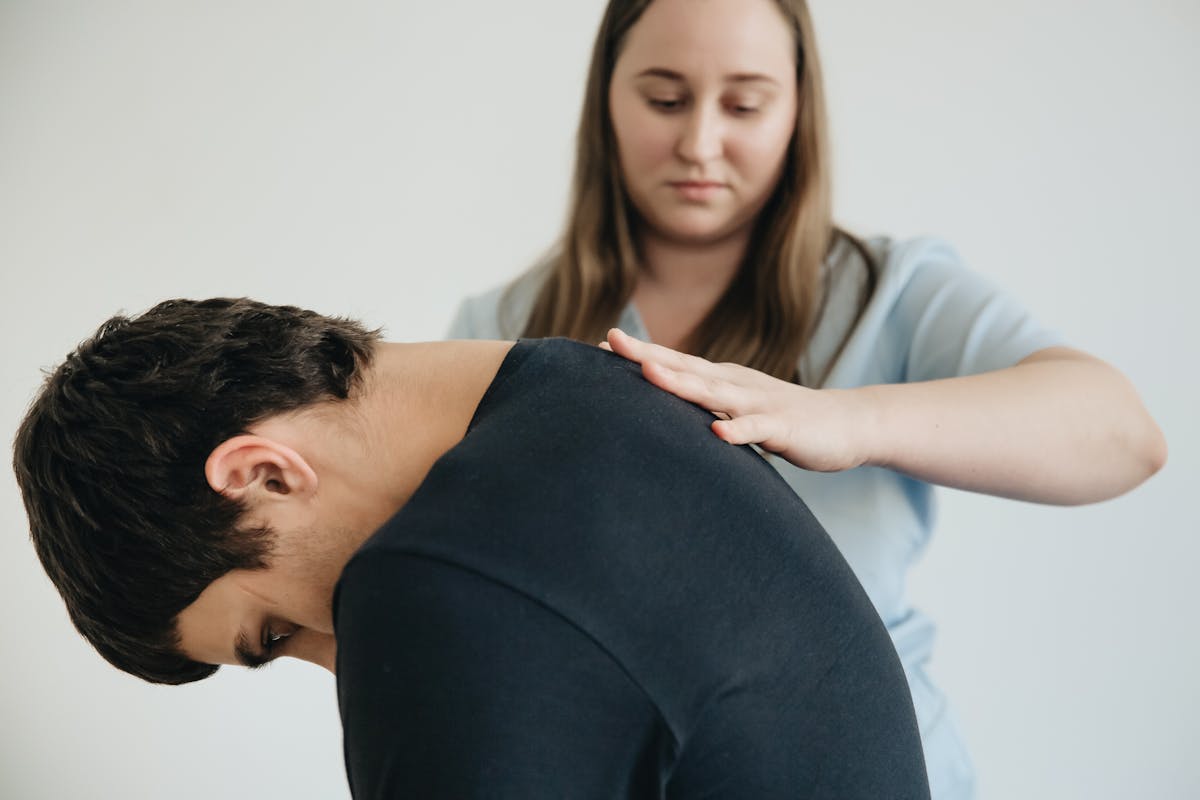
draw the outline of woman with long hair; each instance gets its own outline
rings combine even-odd
[[[718,414],[712,430],[731,444],[757,444],[827,528],[886,622],[909,678],[934,798],[972,797],[973,770],[946,700],[925,674],[935,635],[932,623],[905,600],[905,576],[931,536],[934,484],[1045,503],[1076,504],[1103,500],[1133,488],[1160,468],[1167,454],[1163,437],[1124,375],[1038,324],[1018,303],[963,267],[953,249],[936,240],[859,239],[833,224],[830,196],[830,154],[820,66],[809,11],[802,0],[610,0],[597,35],[584,99],[570,212],[563,239],[546,259],[510,285],[465,301],[452,327],[451,336],[490,338],[562,336],[596,342],[640,363],[648,380]]]

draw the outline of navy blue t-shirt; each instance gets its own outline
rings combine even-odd
[[[520,341],[512,348],[482,400],[463,440],[438,460],[410,501],[361,548],[344,570],[335,599],[338,687],[350,784],[356,798],[928,798],[920,740],[907,684],[890,639],[866,595],[831,540],[783,479],[750,448],[727,445],[710,432],[711,414],[651,386],[632,363],[592,346],[552,339]]]

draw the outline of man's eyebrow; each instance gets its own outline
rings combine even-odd
[[[256,669],[262,667],[274,659],[270,656],[262,653],[253,647],[245,631],[241,629],[236,636],[234,646],[234,653],[237,660],[241,665],[251,669]]]
[[[735,73],[725,77],[725,82],[736,83],[767,82],[778,85],[778,81],[770,76],[759,73]],[[685,82],[685,77],[680,73],[662,67],[654,67],[643,71],[635,77],[641,78],[646,77],[657,77],[679,82]]]

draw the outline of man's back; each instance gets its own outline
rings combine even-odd
[[[882,623],[832,542],[776,472],[751,450],[725,445],[708,430],[712,416],[648,385],[636,366],[595,348],[560,340],[518,342],[482,400],[466,437],[435,465],[413,498],[346,566],[336,600],[339,689],[351,786],[360,797],[928,797],[920,743],[904,676]]]

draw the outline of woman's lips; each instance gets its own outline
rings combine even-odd
[[[726,186],[722,183],[707,181],[681,181],[668,184],[685,200],[696,202],[703,202],[709,200]]]

